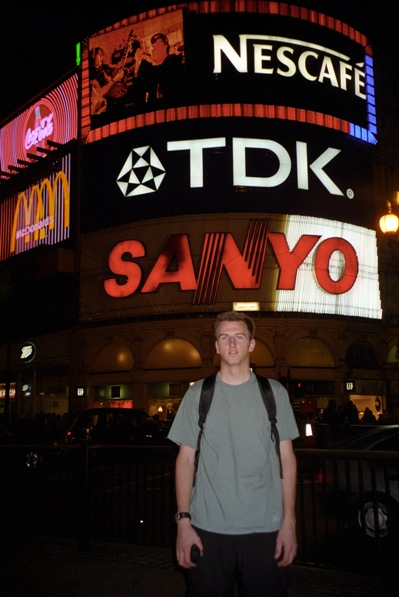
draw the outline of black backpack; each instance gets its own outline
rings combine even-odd
[[[280,477],[283,478],[282,464],[281,461],[279,433],[277,428],[276,407],[275,398],[269,380],[262,376],[256,374],[257,379],[262,397],[271,423],[271,431],[272,441],[274,442],[279,462],[280,472]],[[201,393],[199,405],[199,419],[198,423],[200,428],[197,444],[197,449],[195,461],[195,471],[197,470],[203,426],[212,401],[216,377],[217,373],[204,378]]]

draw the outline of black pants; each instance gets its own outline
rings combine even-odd
[[[277,532],[271,533],[256,533],[248,535],[225,535],[207,532],[197,528],[196,529],[203,543],[204,553],[196,568],[187,571],[187,578],[188,588],[187,597],[233,597],[237,595],[241,597],[287,597],[287,568],[279,568],[274,558],[275,547]]]

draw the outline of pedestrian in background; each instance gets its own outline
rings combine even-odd
[[[329,399],[327,408],[323,412],[320,421],[323,424],[327,425],[327,436],[325,442],[327,448],[333,448],[337,439],[339,435],[338,431],[341,426],[341,419],[337,411],[337,405],[335,399]]]

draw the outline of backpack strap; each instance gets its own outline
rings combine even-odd
[[[199,418],[198,422],[200,429],[198,436],[197,443],[197,449],[195,458],[194,469],[194,476],[197,470],[199,457],[201,439],[203,432],[203,426],[212,401],[214,390],[215,383],[217,374],[213,374],[203,379],[199,404]]]
[[[272,440],[274,444],[279,462],[280,473],[280,477],[283,478],[283,473],[280,449],[280,440],[277,426],[276,407],[275,397],[268,379],[260,375],[256,374],[257,379],[262,397],[267,411],[269,420],[271,424],[271,432]]]

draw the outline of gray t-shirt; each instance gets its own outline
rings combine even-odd
[[[193,525],[208,531],[225,534],[247,534],[257,532],[271,532],[280,529],[282,517],[282,491],[278,459],[271,437],[271,426],[255,375],[251,373],[250,380],[240,385],[226,384],[217,376],[212,404],[207,416],[201,441],[200,455],[195,485],[192,492],[190,509]],[[198,409],[202,383],[201,379],[188,389],[178,410],[168,436],[173,442],[196,449],[199,430],[198,419]],[[298,438],[298,430],[287,392],[279,382],[269,379],[276,400],[277,424],[281,441]]]

